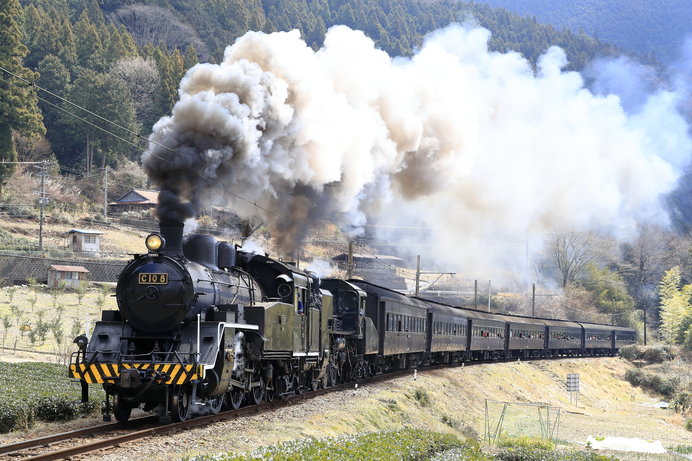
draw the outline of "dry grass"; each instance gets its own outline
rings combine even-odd
[[[68,242],[66,232],[72,229],[81,228],[103,232],[101,239],[101,249],[104,254],[115,255],[122,257],[133,253],[140,253],[145,251],[144,240],[148,232],[137,231],[123,226],[108,226],[92,224],[87,224],[77,221],[65,223],[55,223],[48,220],[44,225],[44,242],[47,247],[62,248],[67,248]],[[36,242],[38,242],[38,221],[30,219],[6,219],[0,219],[0,228],[8,232],[13,236]]]

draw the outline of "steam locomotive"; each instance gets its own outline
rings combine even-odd
[[[90,338],[80,334],[69,368],[69,375],[82,383],[82,399],[88,399],[88,384],[101,384],[106,391],[105,420],[113,414],[118,421],[128,421],[133,409],[157,410],[161,418],[183,421],[199,411],[217,413],[223,409],[238,408],[245,402],[252,404],[346,382],[395,369],[465,361],[566,356],[614,355],[619,347],[636,342],[635,331],[630,328],[495,314],[457,307],[405,295],[361,280],[321,279],[286,262],[247,252],[206,234],[183,235],[183,223],[161,221],[160,232],[146,237],[147,254],[136,255],[121,272],[116,289],[118,311],[104,311]]]

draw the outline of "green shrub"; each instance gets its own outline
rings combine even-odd
[[[643,352],[641,348],[637,345],[629,345],[623,347],[619,349],[619,355],[624,358],[628,360],[633,360],[641,358],[643,356]]]
[[[510,447],[534,449],[550,450],[554,448],[554,444],[549,440],[524,436],[518,437],[502,437],[498,442],[498,446],[503,447]]]
[[[681,454],[692,454],[692,446],[688,445],[679,445],[677,446],[670,449],[670,450]]]
[[[0,402],[0,433],[5,433],[14,430],[24,430],[33,427],[35,418],[33,408],[25,402],[4,402]]]
[[[671,353],[669,348],[663,347],[652,347],[646,349],[642,355],[642,359],[650,363],[661,363],[667,360],[671,360]]]
[[[0,375],[3,379],[0,383],[0,433],[24,429],[33,425],[35,419],[42,419],[50,421],[62,421],[90,413],[95,409],[98,402],[104,399],[103,389],[95,385],[90,387],[90,402],[86,404],[77,403],[81,397],[81,388],[79,383],[71,380],[67,377],[66,367],[62,365],[45,363],[10,363],[0,362]]]
[[[568,452],[548,450],[538,448],[526,447],[515,447],[506,449],[495,455],[495,459],[503,461],[561,461],[565,460],[578,461],[617,461],[617,458],[609,457],[585,451],[568,451]]]
[[[456,448],[464,448],[472,452],[479,452],[478,444],[472,442],[464,444],[452,435],[417,429],[408,428],[400,430],[317,439],[313,438],[285,442],[274,446],[260,448],[247,455],[236,455],[232,454],[196,457],[191,460],[198,461],[214,460],[219,461],[231,461],[270,460],[279,461],[320,460],[348,461],[353,460],[406,460],[410,461],[428,459],[433,455]]]
[[[676,395],[673,401],[673,406],[675,411],[680,413],[684,413],[688,411],[692,406],[692,393],[688,392],[681,392]]]
[[[430,398],[426,390],[421,388],[416,388],[414,391],[413,396],[415,400],[419,403],[421,407],[429,407],[431,404]]]
[[[649,374],[637,369],[631,369],[626,371],[624,378],[634,386],[639,386],[645,389],[656,392],[670,399],[676,392],[679,385],[679,380],[675,378],[664,378],[656,374]]]
[[[37,418],[47,421],[66,421],[74,419],[81,416],[87,415],[94,411],[96,407],[96,403],[92,401],[85,403],[78,401],[68,400],[63,397],[47,396],[39,398],[36,408],[36,414]]]
[[[685,426],[686,430],[691,431],[692,431],[692,419],[688,419],[686,422]]]
[[[628,382],[634,386],[639,386],[641,385],[644,374],[641,370],[635,369],[630,369],[625,372],[625,378]]]

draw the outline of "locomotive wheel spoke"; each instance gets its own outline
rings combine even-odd
[[[260,376],[258,379],[259,386],[253,387],[251,392],[252,402],[257,405],[261,404],[263,402],[266,390],[264,381]]]
[[[241,406],[243,399],[243,392],[238,388],[234,387],[226,393],[226,404],[225,404],[228,409],[237,409]]]
[[[211,397],[208,400],[209,407],[212,414],[218,414],[225,405],[226,394],[222,394],[217,396]]]
[[[189,416],[190,404],[191,396],[188,390],[183,386],[177,386],[174,396],[172,408],[173,415],[172,416],[175,421],[185,421]]]

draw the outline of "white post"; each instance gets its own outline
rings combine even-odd
[[[491,301],[491,280],[489,280],[488,285],[488,312],[490,311]]]
[[[197,362],[199,363],[201,357],[200,350],[200,346],[201,326],[201,315],[197,313]]]

